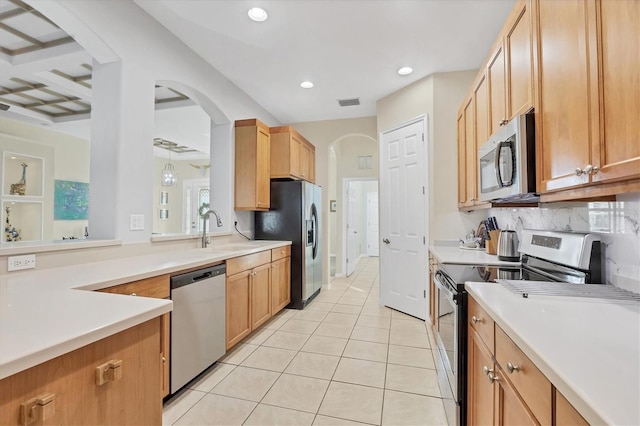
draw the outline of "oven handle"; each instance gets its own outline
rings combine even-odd
[[[438,278],[444,275],[441,271],[437,270],[434,274],[434,281],[436,285],[439,289],[445,293],[448,299],[453,301],[457,306],[458,303],[457,298],[448,286],[447,286],[441,282]]]

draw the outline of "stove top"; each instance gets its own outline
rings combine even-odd
[[[482,282],[495,282],[499,279],[510,280],[543,281],[555,281],[548,277],[537,273],[520,266],[490,266],[447,264],[441,264],[440,267],[456,285],[464,285],[465,281]]]

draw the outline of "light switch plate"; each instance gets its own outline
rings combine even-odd
[[[30,255],[12,256],[8,257],[7,271],[13,271],[27,269],[31,269],[35,268],[36,264],[36,257],[34,253]]]
[[[144,215],[142,214],[131,214],[130,217],[130,231],[140,231],[144,230]]]

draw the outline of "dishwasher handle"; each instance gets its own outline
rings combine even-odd
[[[171,277],[171,290],[172,290],[198,282],[226,274],[226,264],[221,264],[206,268],[205,268]]]

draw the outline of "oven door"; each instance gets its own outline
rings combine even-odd
[[[434,274],[434,281],[437,287],[438,297],[437,336],[438,353],[445,367],[448,381],[455,399],[459,399],[458,373],[458,363],[460,354],[459,327],[462,297],[450,283],[446,276],[443,272],[438,270]]]

